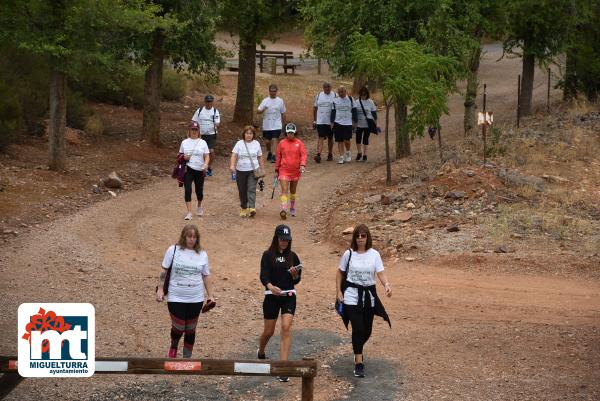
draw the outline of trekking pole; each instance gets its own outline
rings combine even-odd
[[[278,177],[276,176],[273,181],[273,189],[272,191],[271,200],[275,199],[274,198],[275,191],[278,183]]]

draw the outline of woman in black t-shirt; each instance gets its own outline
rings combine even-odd
[[[261,261],[260,279],[265,288],[265,297],[263,303],[264,329],[260,337],[257,359],[265,359],[265,349],[268,342],[274,333],[278,316],[281,310],[281,331],[280,360],[287,360],[291,346],[291,329],[296,306],[296,292],[293,286],[301,280],[301,265],[298,256],[291,250],[292,240],[290,228],[285,225],[278,225],[276,229],[269,249],[263,253]],[[283,382],[288,382],[288,377],[279,376],[278,379]]]

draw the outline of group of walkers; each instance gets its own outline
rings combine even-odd
[[[166,298],[171,321],[171,341],[167,354],[169,358],[177,358],[179,342],[183,336],[183,358],[191,358],[195,339],[197,322],[200,315],[216,305],[207,252],[201,246],[199,228],[188,223],[183,229],[177,242],[165,251],[156,297],[159,302]],[[361,378],[365,375],[363,347],[371,336],[374,316],[380,316],[391,323],[376,292],[376,278],[383,284],[387,297],[392,294],[379,253],[372,248],[372,239],[368,227],[361,224],[354,229],[349,249],[341,256],[335,278],[336,292],[336,308],[346,327],[351,324],[354,359],[354,375]],[[261,255],[259,279],[264,289],[263,312],[264,326],[258,342],[257,359],[266,359],[266,347],[275,330],[277,321],[281,315],[280,360],[287,360],[291,346],[291,330],[296,309],[296,287],[302,276],[302,265],[298,256],[292,249],[291,227],[282,224],[277,226],[268,249]],[[317,153],[314,157],[315,163],[320,163],[325,139],[328,145],[327,161],[333,161],[333,141],[338,145],[338,163],[342,164],[352,161],[351,148],[352,134],[356,135],[357,161],[366,161],[370,134],[376,132],[376,106],[370,98],[368,88],[360,88],[358,99],[353,99],[342,85],[334,94],[329,83],[323,83],[323,90],[315,97],[313,110],[314,126],[318,135]],[[286,121],[286,108],[283,100],[277,96],[278,88],[273,83],[269,88],[269,96],[262,100],[256,111],[263,116],[262,132],[267,152],[266,161],[275,164],[275,181],[281,188],[281,219],[285,220],[287,215],[296,216],[296,207],[298,183],[306,168],[307,154],[304,143],[298,138],[296,124]],[[214,96],[206,95],[204,106],[196,110],[189,125],[188,138],[182,141],[178,157],[177,177],[184,190],[187,212],[185,219],[192,220],[192,184],[197,198],[196,216],[203,216],[203,188],[205,176],[212,177],[215,146],[221,117],[219,111],[213,106]],[[265,162],[255,127],[249,125],[244,127],[232,150],[229,167],[239,193],[241,217],[254,217],[256,213],[256,189],[265,175]],[[279,377],[279,381],[288,381],[288,377]]]
[[[170,342],[166,357],[177,358],[178,346],[183,335],[182,358],[191,358],[195,342],[198,317],[216,305],[207,252],[202,247],[198,227],[189,223],[183,228],[176,244],[170,246],[165,253],[156,293],[156,301],[163,302],[166,296],[171,321]],[[391,287],[386,275],[380,254],[372,246],[372,239],[368,226],[361,224],[354,228],[349,248],[340,258],[335,277],[336,299],[336,309],[346,327],[350,324],[352,329],[352,345],[354,356],[354,376],[365,377],[365,365],[363,350],[372,333],[374,316],[380,316],[391,326],[390,320],[376,291],[376,280],[380,281],[388,297],[392,295]],[[289,226],[281,224],[276,227],[268,248],[261,255],[259,277],[264,293],[262,308],[264,321],[263,328],[258,340],[257,359],[267,359],[266,348],[275,331],[277,320],[280,319],[280,360],[288,360],[292,342],[292,326],[297,307],[297,294],[295,286],[301,281],[303,268],[299,257],[292,249],[292,234]],[[289,377],[279,376],[279,381],[287,382]]]
[[[338,164],[352,162],[351,145],[352,135],[356,136],[356,161],[366,161],[370,134],[378,132],[376,107],[366,87],[359,89],[359,99],[353,99],[342,85],[334,94],[330,83],[325,82],[321,92],[315,96],[313,111],[313,125],[318,137],[317,152],[313,159],[320,164],[324,143],[327,138],[328,151],[327,160],[333,161],[333,141],[338,144]],[[306,168],[307,154],[305,145],[297,136],[296,124],[286,122],[286,109],[284,101],[279,97],[277,84],[270,84],[269,96],[263,99],[257,109],[258,114],[262,115],[262,134],[267,154],[266,161],[276,164],[274,186],[280,184],[280,216],[284,221],[288,215],[296,216],[296,207],[298,183]],[[182,141],[179,151],[178,163],[182,163],[182,182],[187,210],[185,221],[193,218],[191,196],[194,185],[197,201],[196,216],[202,216],[204,212],[202,205],[203,197],[204,178],[212,176],[216,141],[221,118],[219,111],[214,106],[214,96],[206,95],[204,106],[196,110],[189,125],[188,138]],[[264,189],[265,162],[260,144],[257,139],[257,130],[249,125],[243,128],[240,138],[232,149],[230,167],[232,180],[236,182],[240,201],[240,216],[253,218],[256,214],[256,197],[257,185]]]

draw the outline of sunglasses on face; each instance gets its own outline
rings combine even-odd
[[[359,233],[358,235],[357,233],[357,238],[361,239],[366,238],[367,238],[367,234],[365,233]]]

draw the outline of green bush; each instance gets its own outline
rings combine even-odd
[[[175,71],[174,69],[165,67],[163,71],[162,82],[162,89],[161,94],[162,100],[171,101],[177,101],[183,98],[186,93],[186,78],[180,74]]]

